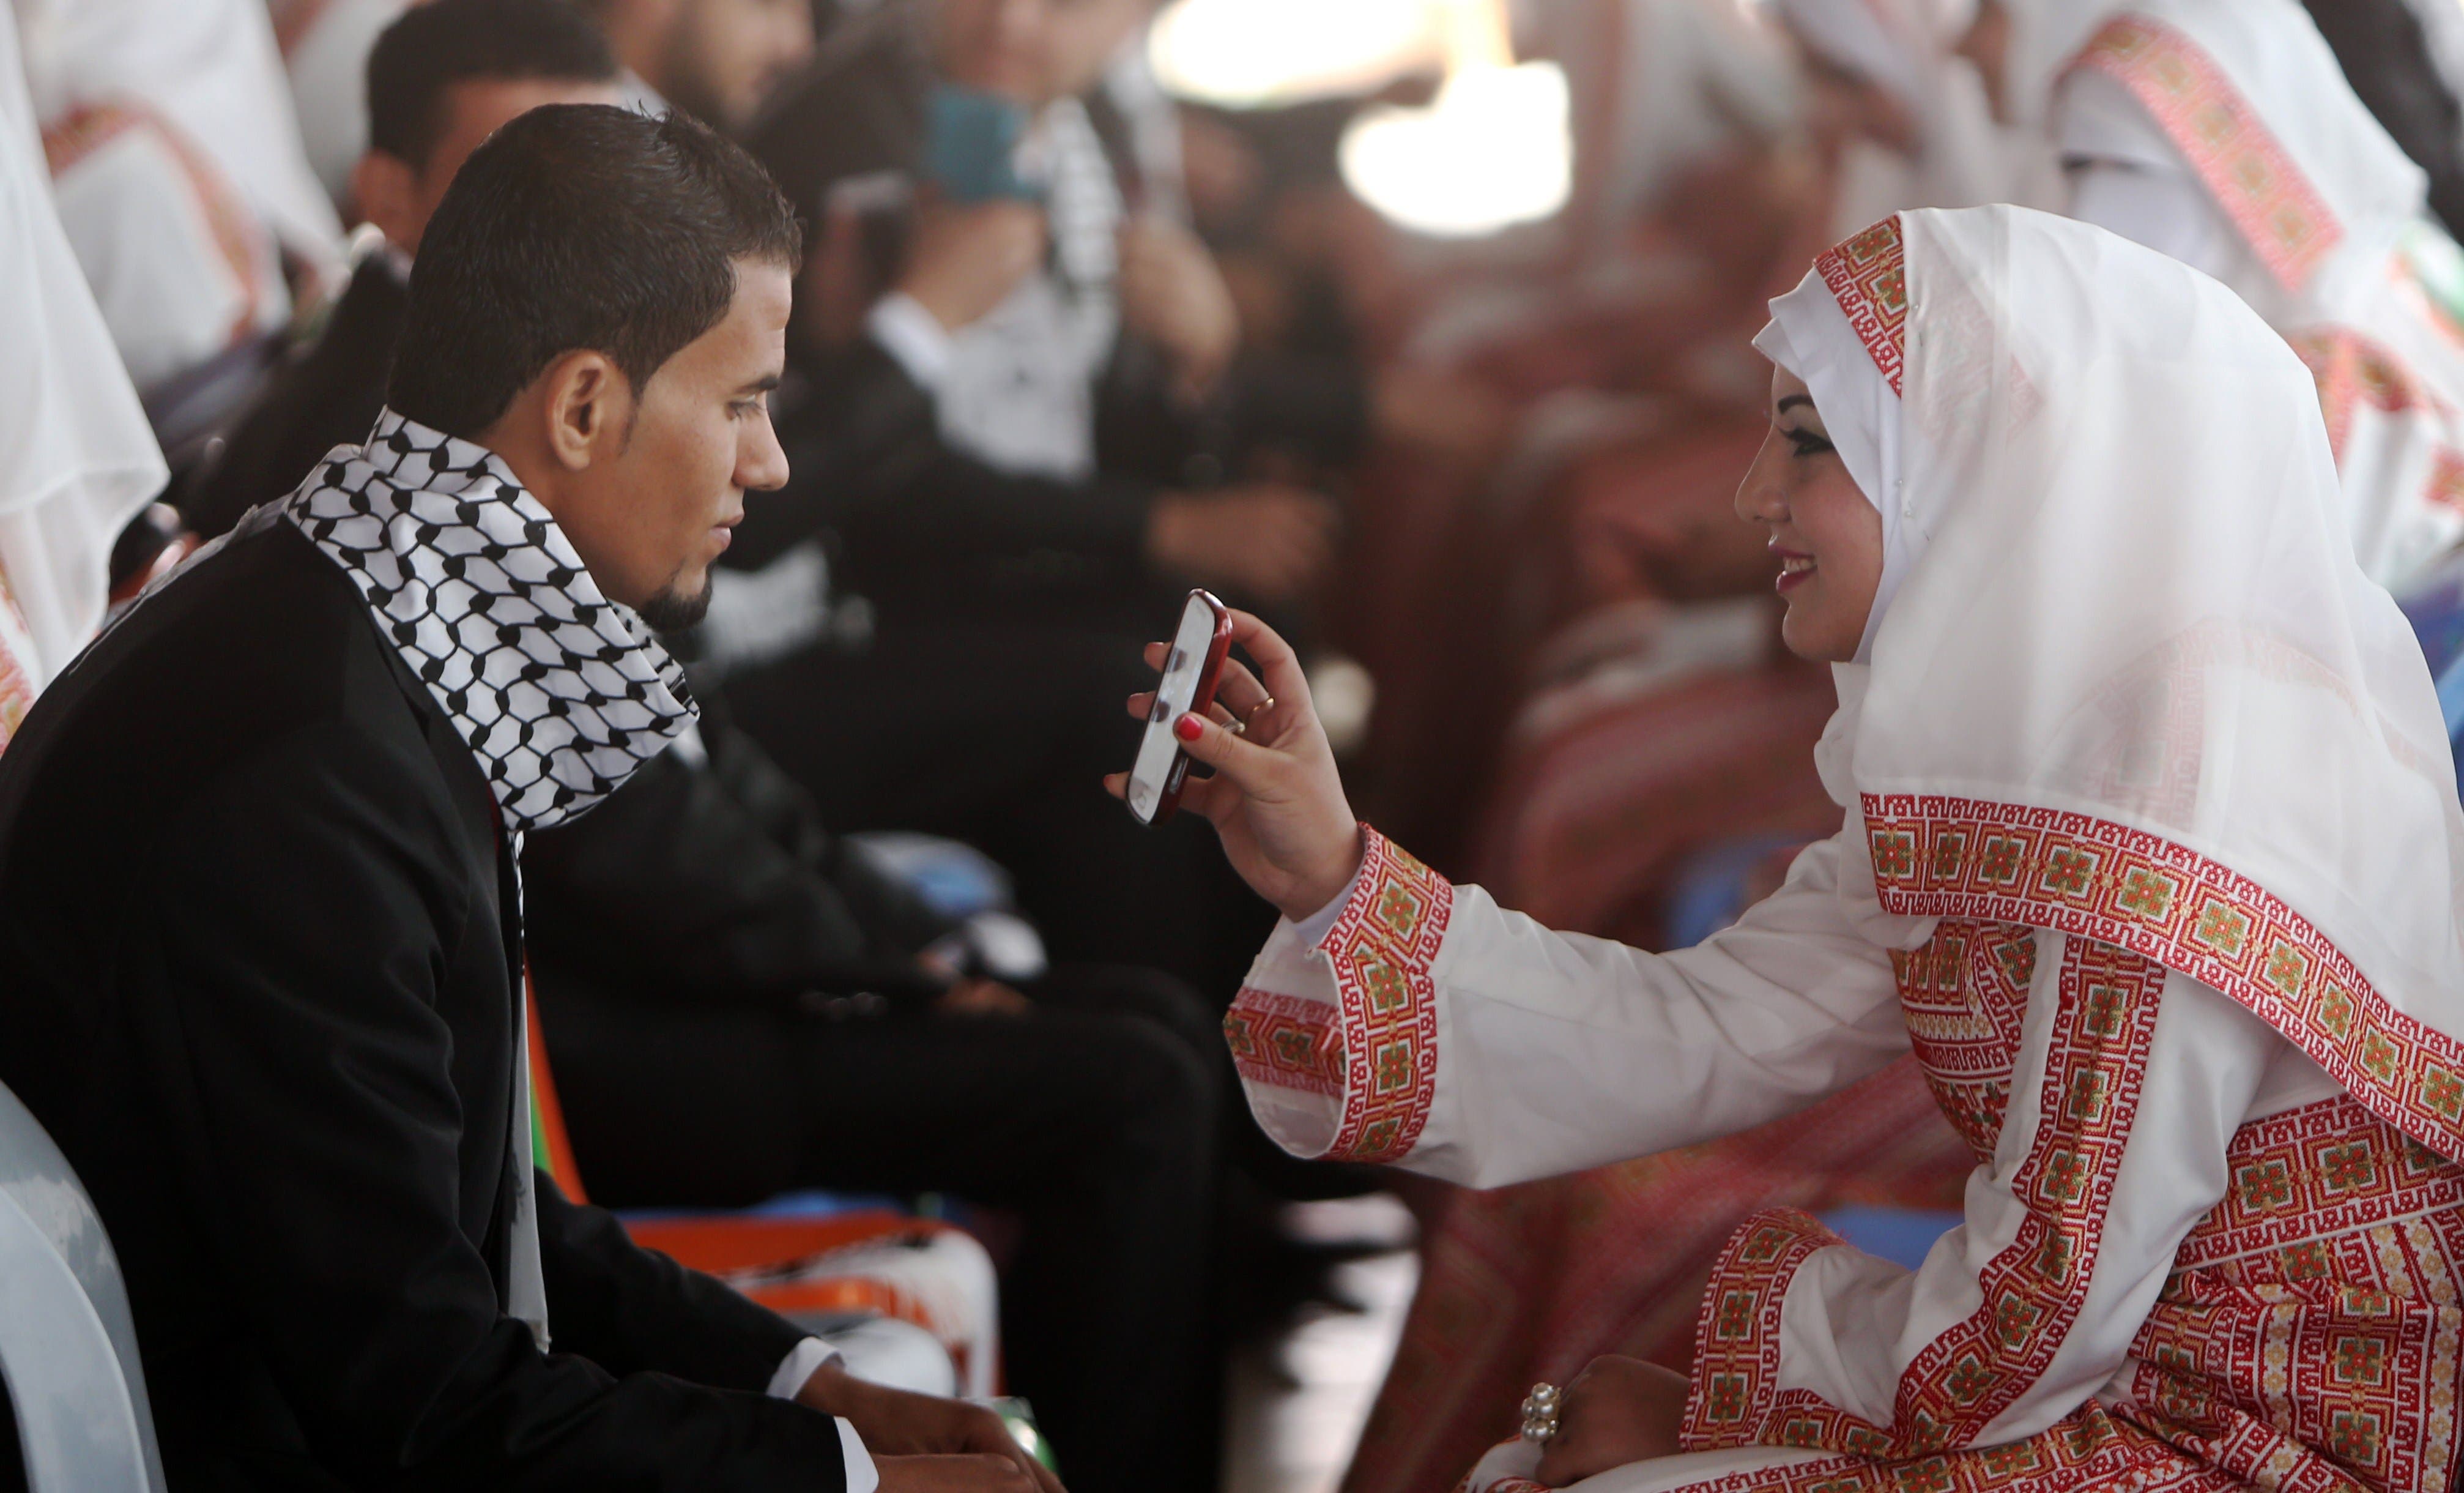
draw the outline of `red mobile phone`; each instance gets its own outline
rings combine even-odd
[[[1212,704],[1230,644],[1232,623],[1230,610],[1203,589],[1190,592],[1171,643],[1138,752],[1130,773],[1125,798],[1133,816],[1146,825],[1161,824],[1176,813],[1191,762],[1171,727],[1183,713],[1204,714]]]

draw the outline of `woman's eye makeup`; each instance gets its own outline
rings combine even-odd
[[[1834,444],[1822,435],[1813,432],[1787,428],[1783,433],[1792,444],[1795,455],[1801,457],[1818,456],[1836,451]]]

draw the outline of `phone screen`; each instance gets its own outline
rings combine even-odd
[[[1153,824],[1168,797],[1178,788],[1178,776],[1186,771],[1186,760],[1171,727],[1179,716],[1191,710],[1201,689],[1219,624],[1219,605],[1202,591],[1192,592],[1176,631],[1128,784],[1126,800],[1136,819]]]
[[[1028,119],[1023,109],[1003,98],[946,83],[935,89],[930,99],[926,171],[944,197],[967,205],[1002,200],[1036,200],[1040,194],[1020,176],[1013,162]]]

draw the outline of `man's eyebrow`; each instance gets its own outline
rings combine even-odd
[[[1797,405],[1803,405],[1811,409],[1814,403],[1809,394],[1790,394],[1779,399],[1775,406],[1775,412],[1784,413]]]
[[[740,394],[754,394],[770,392],[779,388],[781,382],[781,375],[772,372],[741,386],[737,391]]]

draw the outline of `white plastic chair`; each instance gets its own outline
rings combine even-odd
[[[99,1216],[64,1157],[39,1124],[5,1086],[0,1086],[0,1373],[10,1394],[32,1493],[161,1493],[165,1486],[124,1282]]]

